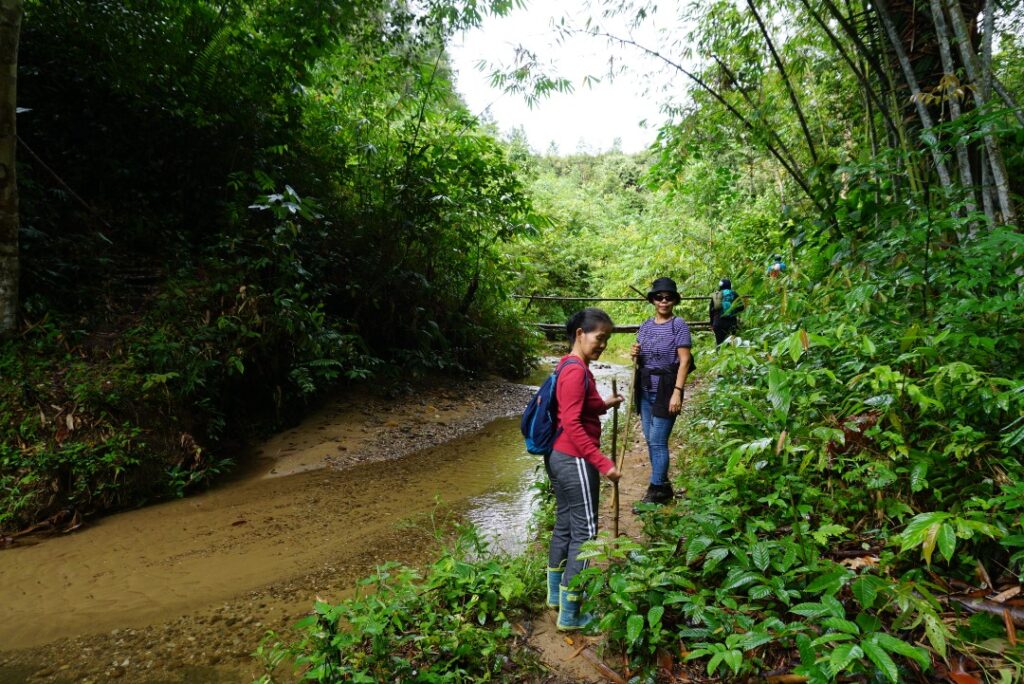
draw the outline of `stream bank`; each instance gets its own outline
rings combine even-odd
[[[404,397],[389,400],[361,392],[331,401],[299,426],[273,437],[254,451],[250,467],[203,494],[106,517],[73,534],[31,541],[0,553],[0,683],[29,682],[245,682],[259,673],[251,654],[268,629],[286,633],[317,599],[338,600],[378,564],[396,559],[410,565],[423,564],[437,551],[436,517],[472,517],[476,500],[504,487],[518,487],[535,460],[508,459],[510,448],[522,452],[516,417],[532,392],[529,387],[497,380],[435,380]]]

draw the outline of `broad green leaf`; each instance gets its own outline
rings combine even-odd
[[[861,577],[851,584],[851,591],[865,610],[869,609],[873,606],[878,594],[874,581],[868,577]]]
[[[820,576],[807,586],[804,591],[811,594],[820,593],[834,594],[837,591],[850,579],[851,573],[844,569],[830,572]]]
[[[922,544],[923,544],[929,529],[934,525],[940,524],[949,518],[951,514],[944,512],[925,512],[917,515],[909,521],[906,527],[900,536],[901,542],[901,552]]]
[[[627,620],[627,639],[630,643],[637,641],[644,628],[644,618],[642,615],[632,614]]]
[[[791,612],[806,617],[814,618],[829,614],[829,609],[819,603],[801,603],[790,608],[789,612]]]
[[[805,667],[809,667],[813,666],[816,660],[816,654],[810,638],[804,634],[798,634],[796,638],[796,642],[801,658],[801,662]]]
[[[921,460],[915,463],[911,470],[910,478],[911,492],[919,492],[927,486],[927,474],[929,465],[927,461]]]
[[[940,655],[944,660],[946,657],[946,637],[949,633],[948,628],[935,616],[931,614],[924,614],[925,633],[932,646]]]
[[[856,635],[860,633],[860,629],[857,624],[845,619],[833,617],[829,617],[822,620],[822,624],[837,631],[844,632],[849,634]]]
[[[766,571],[770,563],[770,557],[769,548],[767,544],[763,542],[758,542],[751,547],[751,557],[754,564],[757,568],[763,572]]]
[[[922,543],[922,555],[926,562],[930,567],[931,558],[937,541],[939,529],[944,525],[936,523],[927,528]]]
[[[712,538],[705,536],[699,536],[690,540],[687,546],[686,565],[691,565],[701,553],[703,553],[713,542]]]
[[[647,617],[648,623],[652,628],[659,627],[664,613],[664,607],[659,605],[660,606],[653,606],[649,609]]]
[[[898,670],[896,665],[884,649],[872,640],[868,639],[861,642],[861,646],[868,658],[887,678],[891,682],[898,682]]]
[[[730,651],[725,651],[723,656],[725,661],[730,667],[734,673],[738,673],[741,667],[743,655],[741,651],[737,650],[728,650]]]
[[[707,665],[707,671],[708,675],[712,675],[725,657],[725,653],[726,652],[722,651],[715,654],[709,661]]]
[[[924,650],[902,640],[885,633],[879,632],[874,637],[875,641],[887,651],[908,657],[916,661],[924,668],[930,667],[931,661],[928,655]]]
[[[723,560],[729,555],[729,550],[724,547],[717,547],[707,552],[703,566],[703,571],[705,574],[711,571]]]
[[[953,527],[943,522],[939,529],[937,537],[937,542],[940,552],[949,563],[952,560],[956,544],[956,536]]]
[[[862,612],[858,614],[855,621],[863,633],[868,633],[878,631],[881,627],[882,624],[879,618],[871,614]]]
[[[748,572],[741,572],[726,578],[721,587],[724,590],[730,590],[739,588],[757,580],[762,579],[762,576],[749,570]]]
[[[835,676],[844,671],[853,662],[864,656],[864,651],[856,644],[845,643],[838,646],[833,650],[829,658],[829,666],[832,673]]]

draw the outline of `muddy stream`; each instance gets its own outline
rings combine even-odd
[[[82,682],[246,682],[260,673],[251,655],[268,629],[285,634],[318,596],[330,602],[350,594],[358,580],[389,559],[410,564],[426,563],[437,550],[436,521],[454,516],[475,523],[496,550],[516,552],[526,545],[539,459],[524,452],[517,417],[532,388],[491,380],[472,383],[442,383],[395,400],[350,396],[328,403],[299,426],[275,436],[255,449],[245,472],[205,493],[103,518],[74,533],[35,541],[0,552],[0,683],[31,681]],[[625,387],[627,366],[593,364],[602,395],[608,393],[613,376]],[[539,383],[547,374],[547,363],[527,383]]]

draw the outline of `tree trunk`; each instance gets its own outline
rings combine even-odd
[[[944,82],[955,81],[956,66],[953,59],[950,47],[950,35],[946,25],[944,14],[939,0],[930,0],[930,5],[933,21],[936,31],[937,42],[944,73]],[[973,214],[976,208],[974,197],[974,184],[967,147],[961,138],[955,146],[961,182],[972,198],[967,204],[968,212]],[[956,121],[961,115],[960,103],[954,87],[943,86],[943,95],[949,107],[951,121]]]
[[[15,329],[18,315],[19,251],[18,242],[19,222],[15,156],[17,143],[16,126],[16,96],[18,44],[23,7],[23,0],[0,0],[0,336],[6,335]]]
[[[875,4],[878,15],[887,36],[892,46],[896,57],[899,63],[919,116],[924,133],[924,139],[930,149],[944,194],[948,199],[951,188],[951,179],[938,145],[938,141],[933,130],[934,125],[925,103],[916,77],[900,38],[895,29],[886,2],[878,0]]]
[[[998,79],[993,76],[992,83],[996,91],[1009,109],[1011,109],[1018,122],[1024,127],[1024,110],[1016,102],[1012,96]]]
[[[970,89],[978,109],[983,109],[987,101],[984,87],[991,82],[988,76],[984,73],[985,69],[974,50],[967,28],[965,19],[958,0],[947,0],[947,7],[961,54],[963,64],[968,77],[974,87]],[[1003,221],[1009,224],[1015,223],[1016,219],[1014,209],[1009,194],[1009,184],[1001,151],[991,131],[991,123],[982,123],[982,129],[984,136],[985,146],[989,159],[991,175],[1002,215]],[[992,12],[992,3],[988,2],[985,8],[986,13]]]

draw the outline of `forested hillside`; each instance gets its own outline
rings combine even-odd
[[[676,428],[677,482],[687,494],[672,506],[644,511],[644,543],[603,535],[586,552],[598,561],[580,577],[604,657],[625,681],[922,682],[1015,682],[1023,679],[1024,576],[1024,239],[1021,229],[1024,157],[1024,5],[960,0],[764,0],[760,2],[596,3],[594,21],[558,27],[605,44],[610,54],[644,53],[677,77],[658,140],[644,154],[541,155],[479,123],[454,91],[445,42],[487,11],[507,12],[520,3],[225,0],[25,1],[18,57],[19,318],[0,348],[0,529],[15,529],[50,517],[54,522],[183,491],[225,470],[232,444],[290,421],[329,388],[432,370],[522,372],[535,348],[529,321],[562,319],[569,307],[509,302],[509,293],[624,296],[659,275],[673,276],[685,293],[706,294],[726,275],[748,299],[739,333],[724,345],[696,347],[701,388]],[[535,613],[543,601],[538,556],[496,559],[468,532],[424,574],[388,565],[366,583],[378,593],[336,606],[318,603],[298,642],[260,647],[272,681],[281,662],[294,662],[314,681],[522,681],[512,617]],[[530,53],[493,80],[532,97],[566,86]],[[649,46],[599,27],[607,16],[660,24],[666,42]],[[608,306],[616,321],[636,322],[637,306]],[[775,254],[787,265],[776,278],[766,272]]]
[[[490,370],[514,375],[526,367],[530,340],[507,304],[510,276],[500,244],[531,229],[531,203],[507,149],[467,111],[454,91],[444,43],[454,32],[477,23],[484,8],[437,3],[416,12],[400,3],[234,1],[28,2],[24,4],[18,71],[18,184],[20,192],[20,322],[0,352],[2,432],[0,528],[10,530],[55,515],[66,519],[186,489],[226,469],[232,444],[290,421],[308,409],[308,400],[335,386],[368,378],[402,380],[430,370]]]

